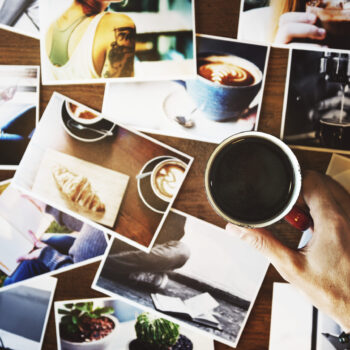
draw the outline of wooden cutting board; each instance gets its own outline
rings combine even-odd
[[[113,227],[117,217],[121,203],[127,187],[129,176],[62,153],[56,151],[51,149],[46,150],[46,151],[36,176],[32,190],[36,194],[42,198],[54,203],[59,207],[64,207],[89,219],[106,226]],[[55,165],[63,166],[73,173],[79,175],[85,176],[100,199],[105,205],[105,212],[97,213],[83,208],[79,205],[73,202],[65,195],[60,191],[53,176],[52,171]]]

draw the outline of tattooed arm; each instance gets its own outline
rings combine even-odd
[[[123,14],[113,13],[109,13],[104,16],[103,31],[99,36],[99,40],[102,44],[103,53],[100,57],[98,64],[94,64],[97,66],[102,78],[130,77],[134,76],[134,59],[135,51],[136,31],[134,22],[127,16]]]

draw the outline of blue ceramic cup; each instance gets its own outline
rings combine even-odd
[[[189,95],[193,98],[199,109],[203,111],[208,118],[215,121],[222,121],[230,119],[238,119],[242,114],[250,105],[261,89],[263,75],[260,69],[253,63],[238,56],[214,53],[198,54],[197,63],[197,79],[186,81],[186,87]],[[232,84],[228,85],[226,81],[231,81]],[[235,85],[235,79],[237,79],[237,84]],[[208,70],[212,73],[208,75]],[[203,75],[200,74],[203,70]]]

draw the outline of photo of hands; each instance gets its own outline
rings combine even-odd
[[[197,35],[196,39],[197,57],[197,79],[185,80],[162,81],[131,83],[107,83],[102,111],[115,121],[142,131],[153,133],[217,143],[235,133],[257,129],[266,74],[266,67],[269,56],[269,50],[266,46],[244,43],[227,38],[202,35]],[[138,103],[133,104],[128,101],[136,96]]]
[[[209,339],[173,322],[163,318],[154,313],[145,312],[142,308],[136,307],[118,299],[106,298],[70,300],[55,302],[55,314],[58,348],[60,350],[72,350],[87,342],[96,347],[102,347],[107,350],[156,350],[163,347],[172,350],[214,350],[214,343]],[[72,320],[77,317],[77,326]]]
[[[117,1],[53,0],[40,0],[41,46],[41,59],[43,79],[43,84],[62,84],[95,83],[112,79],[142,81],[146,80],[191,78],[195,76],[194,39],[194,0],[171,0],[134,1],[122,0]],[[51,12],[52,7],[57,10]]]
[[[288,46],[319,50],[325,47],[335,49],[350,50],[350,45],[348,35],[350,27],[350,2],[347,0],[242,0],[238,32],[238,39],[242,40],[259,42],[265,44],[270,44],[275,46],[284,47]]]
[[[105,231],[146,251],[151,248],[193,161],[190,157],[146,136],[120,126],[98,112],[56,93],[52,98],[39,124],[38,129],[28,147],[14,178],[13,183],[24,191],[86,222],[100,230]]]

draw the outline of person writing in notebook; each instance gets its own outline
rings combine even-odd
[[[45,38],[46,52],[52,74],[56,80],[88,79],[107,78],[130,77],[134,76],[134,64],[136,29],[135,25],[131,18],[124,14],[105,11],[111,2],[126,2],[121,0],[117,1],[87,0],[74,0],[66,11],[52,23],[47,32]]]
[[[228,224],[226,230],[235,234],[266,256],[279,272],[281,276],[306,294],[317,308],[327,314],[342,327],[345,332],[350,333],[350,195],[342,186],[329,177],[315,172],[307,172],[304,177],[303,183],[302,198],[313,219],[312,237],[306,246],[299,250],[294,250],[285,246],[266,229],[253,229],[243,228]],[[350,334],[348,335],[348,343],[350,348]]]

